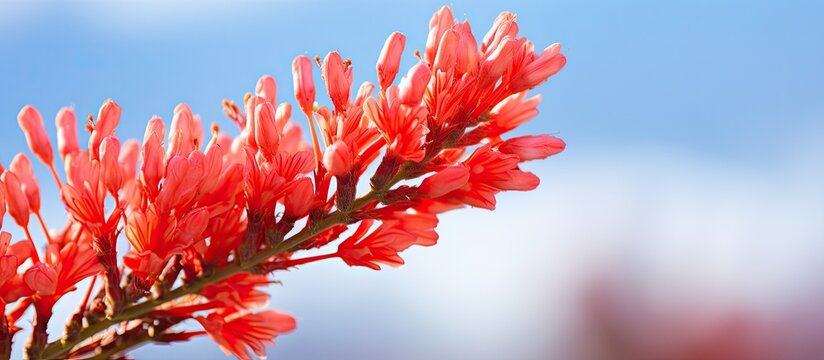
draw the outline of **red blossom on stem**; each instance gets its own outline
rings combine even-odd
[[[273,76],[263,75],[239,103],[225,99],[224,112],[240,132],[235,137],[212,123],[207,132],[202,119],[185,103],[173,108],[168,126],[158,115],[148,120],[142,141],[120,140],[116,131],[122,114],[119,104],[107,99],[85,128],[91,133],[85,149],[79,144],[74,109],[62,108],[55,118],[58,154],[66,174],[63,181],[54,167],[54,151],[38,110],[26,105],[17,116],[31,152],[52,172],[69,219],[63,229],[50,231],[40,215],[40,187],[27,154],[17,154],[6,169],[0,165],[0,229],[6,211],[27,236],[13,243],[9,232],[0,232],[0,337],[0,359],[9,358],[17,322],[30,306],[35,307],[32,333],[24,352],[30,358],[80,358],[89,356],[116,357],[144,342],[170,343],[208,334],[225,352],[247,360],[250,350],[261,357],[274,338],[296,328],[293,317],[274,311],[255,311],[269,302],[264,290],[278,271],[338,257],[348,265],[374,269],[405,264],[401,253],[412,246],[433,246],[438,240],[439,213],[467,206],[494,209],[498,192],[535,190],[541,180],[521,168],[524,162],[554,156],[565,148],[563,140],[549,135],[503,136],[537,115],[540,96],[527,97],[530,90],[559,71],[567,61],[556,43],[536,54],[533,43],[520,35],[514,13],[502,13],[479,44],[468,22],[456,22],[448,6],[433,14],[423,56],[396,82],[407,38],[397,31],[388,37],[376,63],[377,83],[363,82],[352,96],[355,65],[334,50],[322,58],[299,56],[291,63],[296,104],[308,121],[310,140],[304,140],[289,103],[277,103],[277,84]],[[47,327],[55,303],[89,277],[91,281],[61,340],[48,343]],[[317,99],[313,67],[318,67],[329,99]],[[174,332],[176,324],[194,318],[204,331]],[[363,177],[372,168],[369,192],[358,194]],[[35,214],[43,234],[30,231],[29,220]],[[321,255],[301,256],[307,249],[321,249]],[[127,248],[118,248],[123,238],[129,241]]]

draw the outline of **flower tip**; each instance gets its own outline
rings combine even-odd
[[[533,160],[544,159],[550,156],[555,155],[561,152],[565,149],[566,145],[562,139],[549,135],[529,135],[513,138],[505,141],[498,147],[499,151],[505,154],[513,154],[518,156],[521,162]]]
[[[352,82],[351,60],[344,61],[338,51],[331,51],[326,56],[321,64],[321,75],[326,85],[327,92],[331,99],[336,109],[343,109],[349,102],[349,98]]]
[[[439,197],[449,193],[462,187],[469,181],[470,175],[469,168],[463,165],[451,166],[423,180],[417,192],[431,198]]]
[[[24,274],[23,279],[27,286],[38,295],[43,296],[51,295],[55,293],[57,286],[57,272],[52,267],[45,263],[39,262],[30,267]]]
[[[256,85],[255,91],[255,95],[265,98],[267,102],[275,104],[276,99],[277,85],[275,80],[273,76],[269,75],[263,75],[258,81]]]
[[[293,60],[292,67],[294,91],[297,102],[305,114],[311,114],[313,109],[315,98],[315,89],[312,71],[312,60],[308,57],[304,55],[299,55]]]
[[[256,106],[255,113],[254,130],[253,135],[259,150],[265,157],[270,158],[274,157],[278,153],[279,137],[279,133],[276,122],[276,111],[271,103],[264,101]]]
[[[30,105],[26,105],[20,111],[18,115],[18,124],[23,131],[28,144],[31,150],[42,162],[48,166],[52,166],[53,156],[53,151],[47,134],[46,134],[41,114],[36,108]]]
[[[329,176],[340,176],[350,171],[352,166],[352,154],[348,146],[344,142],[339,140],[327,148],[323,157],[323,164],[326,169]]]
[[[381,52],[376,67],[381,89],[385,89],[392,84],[397,74],[399,68],[402,55],[406,41],[406,37],[403,33],[397,32],[393,32],[387,39]]]
[[[422,99],[427,86],[431,80],[432,72],[426,64],[420,62],[412,67],[404,78],[403,77],[398,87],[398,94],[402,103],[410,105],[415,105],[420,103]]]

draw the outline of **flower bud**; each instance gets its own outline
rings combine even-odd
[[[450,8],[448,6],[444,6],[432,15],[429,26],[429,32],[426,44],[425,55],[425,61],[430,64],[434,63],[441,39],[442,39],[444,33],[453,27],[454,23],[454,18]]]
[[[8,247],[9,247],[12,236],[11,234],[5,231],[0,231],[0,257],[2,257],[6,255]],[[2,274],[4,269],[0,269],[0,274]],[[0,280],[0,284],[4,281]],[[0,190],[0,193],[2,193],[2,190]],[[0,278],[2,278],[2,275],[0,275]],[[1,220],[2,216],[1,218],[0,216],[0,222]]]
[[[484,37],[481,47],[481,52],[484,53],[491,49],[495,49],[503,38],[507,36],[512,39],[516,39],[518,32],[518,26],[515,20],[517,16],[513,13],[505,11],[498,15],[491,28]]]
[[[154,115],[149,121],[145,130],[143,140],[144,144],[151,136],[155,135],[162,140],[165,136],[165,125],[162,119]]]
[[[190,244],[199,239],[201,235],[209,223],[209,211],[205,208],[198,208],[190,211],[178,222],[178,236],[180,241],[186,244]]]
[[[312,61],[307,57],[302,55],[295,58],[292,65],[293,80],[295,96],[298,103],[302,111],[307,114],[311,114],[314,105],[315,97],[315,89],[312,72]]]
[[[109,136],[104,139],[100,148],[101,165],[103,178],[103,182],[107,190],[112,194],[116,194],[121,189],[123,182],[122,168],[118,160],[120,153],[120,142],[115,136]]]
[[[158,117],[150,119],[144,138],[143,146],[141,151],[142,163],[140,169],[140,176],[144,186],[151,196],[157,196],[158,186],[164,173],[164,157],[162,145],[164,130],[163,124]]]
[[[322,77],[326,84],[326,88],[336,110],[337,109],[344,109],[349,102],[349,98],[352,84],[352,76],[351,61],[343,61],[338,51],[334,51],[327,54],[323,61],[321,69]]]
[[[424,179],[418,189],[418,193],[431,198],[439,197],[449,193],[462,187],[467,183],[470,177],[469,168],[464,165],[454,165],[446,168],[435,174]]]
[[[420,104],[421,101],[427,86],[431,78],[431,72],[427,65],[423,63],[418,63],[410,69],[406,76],[403,77],[399,85],[399,97],[401,102],[408,105],[415,105]]]
[[[367,98],[369,98],[374,90],[375,87],[374,84],[368,81],[364,81],[359,88],[354,104],[356,106],[363,106],[363,105]],[[390,83],[391,86],[391,80]]]
[[[41,116],[37,109],[32,106],[28,105],[22,108],[18,115],[18,124],[23,131],[28,144],[31,150],[42,162],[48,166],[52,166],[53,158],[53,150],[51,146],[50,141],[45,131],[43,121]]]
[[[206,148],[204,166],[205,164],[203,180],[201,184],[201,193],[210,193],[217,185],[220,179],[220,176],[223,171],[224,165],[223,167],[224,150],[218,142],[219,141],[217,137],[215,137]],[[228,144],[226,150],[232,145]]]
[[[193,124],[193,115],[190,108],[187,104],[181,103],[175,109],[173,119],[170,126],[168,138],[168,146],[167,157],[171,158],[172,156],[177,155],[188,156],[194,149]]]
[[[290,119],[291,117],[291,113],[292,107],[290,103],[285,102],[277,106],[275,117],[275,121],[277,126],[278,132],[282,132],[284,128]]]
[[[38,295],[43,296],[53,295],[57,287],[57,272],[49,265],[45,263],[39,262],[32,265],[24,274],[23,279],[27,286]]]
[[[246,118],[245,126],[242,132],[241,137],[247,146],[254,150],[258,147],[255,136],[256,126],[256,110],[259,105],[267,102],[264,98],[257,96],[252,96],[246,100],[245,104]]]
[[[72,108],[68,107],[64,107],[58,111],[55,121],[57,129],[57,138],[59,154],[62,160],[69,154],[80,150],[77,134],[76,116]]]
[[[445,72],[452,70],[455,66],[457,58],[458,46],[460,38],[458,33],[454,30],[449,30],[444,33],[442,38],[439,43],[438,50],[433,65],[433,69]]]
[[[511,88],[516,92],[533,88],[545,81],[550,77],[554,75],[562,69],[566,63],[566,59],[564,55],[560,53],[560,44],[556,43],[548,47],[542,52],[540,56],[524,67],[513,79],[510,84]]]
[[[306,215],[312,207],[312,202],[314,195],[313,187],[311,179],[307,177],[304,177],[297,181],[293,190],[286,194],[283,201],[285,209],[285,216],[291,219],[299,219]]]
[[[484,78],[497,80],[510,66],[513,60],[517,46],[517,41],[507,38],[498,44],[499,45],[490,55],[485,58],[482,64],[482,74]]]
[[[326,169],[329,176],[338,176],[346,173],[350,171],[352,166],[352,154],[348,146],[342,141],[338,140],[326,149],[323,158],[323,164]]]
[[[99,111],[98,117],[94,125],[89,141],[89,150],[93,159],[99,159],[99,149],[100,145],[105,138],[114,134],[114,131],[118,124],[121,116],[121,109],[119,105],[112,100],[110,98],[104,102]]]
[[[376,68],[381,89],[385,89],[392,84],[398,72],[402,55],[405,45],[406,39],[405,35],[399,32],[393,32],[387,39],[379,56]]]
[[[275,111],[271,103],[265,102],[256,106],[255,113],[255,130],[254,134],[258,148],[261,154],[268,159],[272,159],[278,152],[279,134],[276,124],[275,115]]]
[[[510,170],[505,173],[506,177],[490,182],[489,184],[502,190],[509,191],[528,191],[536,189],[540,183],[540,179],[532,173],[519,170]]]
[[[277,85],[274,78],[270,75],[263,75],[258,81],[256,85],[255,91],[255,95],[263,98],[270,103],[275,104],[277,89]]]
[[[38,181],[34,175],[30,159],[24,153],[18,153],[13,159],[9,166],[9,171],[14,173],[16,175],[22,186],[22,190],[27,200],[29,209],[33,213],[37,213],[40,209],[40,193]]]
[[[125,142],[122,145],[118,161],[123,169],[124,173],[124,180],[133,179],[137,170],[137,164],[140,152],[140,145],[135,139],[130,139]]]
[[[521,162],[532,160],[543,159],[559,153],[563,151],[565,147],[565,143],[562,139],[549,135],[539,135],[535,136],[523,136],[510,139],[502,143],[498,148],[501,153],[518,155]]]
[[[458,74],[473,73],[478,68],[480,55],[479,54],[477,42],[473,35],[468,21],[463,22],[455,25],[455,29],[460,36],[457,48],[456,59],[456,69]]]
[[[4,231],[0,231],[0,284],[6,284],[8,280],[16,275],[20,259],[20,254],[13,251],[9,254],[7,253],[12,236],[10,233]],[[9,295],[7,291],[3,296]]]

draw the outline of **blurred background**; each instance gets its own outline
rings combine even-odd
[[[450,1],[457,19],[468,18],[479,40],[501,10],[517,12],[521,33],[541,47],[560,41],[569,60],[564,70],[534,92],[544,94],[539,116],[514,134],[551,133],[566,139],[567,151],[546,161],[525,164],[543,180],[536,192],[501,194],[497,211],[466,210],[445,214],[439,227],[441,242],[433,248],[412,248],[404,254],[407,266],[376,272],[335,261],[313,264],[277,276],[284,285],[271,287],[271,306],[297,316],[297,331],[279,338],[267,355],[276,359],[814,359],[824,355],[824,65],[824,6],[817,2],[777,1],[490,2]],[[0,1],[0,162],[7,164],[17,151],[28,151],[15,117],[25,103],[39,107],[53,135],[53,117],[61,106],[74,106],[79,118],[96,111],[107,97],[123,106],[120,138],[141,137],[146,122],[154,113],[169,121],[175,104],[186,101],[205,121],[232,128],[221,112],[221,99],[240,100],[262,74],[273,74],[279,83],[278,101],[292,101],[290,63],[296,54],[321,55],[336,49],[355,63],[355,83],[374,79],[375,62],[386,37],[394,30],[407,34],[404,68],[415,63],[411,50],[424,48],[429,18],[443,3],[430,1],[325,2],[321,1],[236,2],[194,1]],[[132,353],[137,358],[224,359],[218,347],[207,338],[171,347],[147,346]],[[65,215],[45,168],[36,168],[43,187],[46,220],[61,227]],[[52,324],[54,338],[77,301],[70,297],[63,300]],[[28,331],[17,335],[19,351]]]

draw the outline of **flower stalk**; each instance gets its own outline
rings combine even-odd
[[[73,108],[64,108],[57,114],[58,150],[66,172],[66,182],[59,180],[53,164],[53,151],[37,108],[26,106],[17,117],[32,152],[53,174],[69,217],[64,229],[42,236],[46,244],[41,254],[28,227],[30,214],[35,214],[45,232],[47,228],[40,215],[39,188],[27,157],[19,153],[8,172],[0,166],[0,228],[6,210],[26,234],[26,239],[10,245],[11,234],[0,231],[0,307],[16,304],[0,321],[0,359],[9,358],[17,321],[32,303],[35,308],[33,331],[26,350],[28,359],[113,358],[147,342],[170,343],[207,335],[227,353],[248,360],[250,351],[262,357],[265,344],[297,327],[293,317],[274,310],[261,310],[269,295],[262,291],[279,271],[329,259],[376,270],[404,265],[401,253],[411,246],[433,246],[439,239],[435,230],[441,213],[468,206],[495,209],[495,195],[503,191],[535,190],[540,179],[520,167],[524,162],[546,158],[563,150],[564,141],[550,136],[501,137],[536,115],[539,98],[526,98],[526,92],[554,75],[566,61],[556,44],[537,54],[531,42],[518,35],[514,14],[503,12],[479,45],[467,22],[457,23],[447,6],[434,14],[424,56],[394,85],[406,42],[405,34],[393,33],[386,42],[376,68],[380,86],[367,82],[352,92],[353,63],[334,51],[313,63],[308,56],[298,56],[293,63],[295,101],[308,120],[311,142],[304,142],[299,125],[292,121],[290,103],[276,103],[277,84],[272,76],[263,76],[240,105],[225,99],[224,112],[241,132],[233,137],[213,124],[208,135],[200,118],[184,103],[175,107],[169,129],[159,116],[149,120],[142,140],[121,141],[114,135],[122,113],[117,102],[105,100],[96,118],[89,115],[89,146],[85,149],[79,145]],[[48,323],[54,304],[89,276],[93,279],[60,340],[47,343]],[[317,105],[313,66],[318,66],[332,106]],[[193,319],[203,330],[174,332],[176,324]],[[303,250],[336,248],[317,256],[294,256]],[[128,251],[119,253],[115,247],[121,234],[131,243]],[[359,180],[369,179],[370,190],[358,198]],[[103,282],[95,297],[91,297],[97,277]]]

